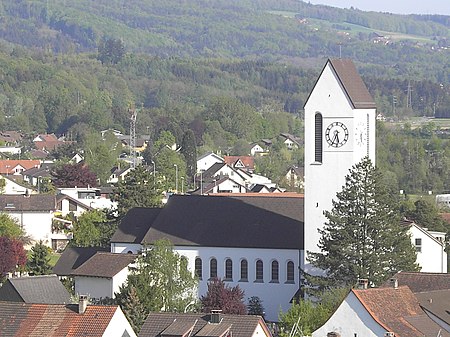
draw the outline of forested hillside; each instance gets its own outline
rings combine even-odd
[[[287,132],[302,137],[303,105],[327,57],[349,57],[354,60],[377,104],[379,112],[402,123],[412,116],[450,116],[450,106],[449,17],[443,16],[405,16],[336,9],[290,0],[229,0],[148,1],[140,0],[77,0],[17,0],[0,3],[0,128],[20,130],[26,133],[54,132],[82,142],[90,133],[113,127],[127,133],[129,126],[129,107],[138,108],[137,135],[148,134],[154,142],[162,131],[170,130],[179,144],[186,130],[192,130],[202,151],[211,150],[239,154],[245,152],[245,144]],[[436,134],[437,124],[414,130],[403,129],[391,137],[390,129],[382,129],[377,163],[393,174],[395,185],[409,191],[443,190],[448,187],[450,167],[448,152],[449,143],[444,134]],[[303,165],[302,153],[275,153],[257,163],[260,171],[277,182],[289,164]]]
[[[300,58],[338,57],[340,46],[342,55],[363,63],[370,71],[378,75],[420,77],[448,83],[448,53],[439,48],[449,46],[449,18],[444,16],[406,16],[338,9],[324,6],[317,6],[294,0],[229,0],[191,0],[187,1],[165,0],[146,1],[140,0],[80,0],[76,1],[56,0],[18,0],[2,2],[0,13],[4,19],[0,22],[0,38],[29,47],[33,46],[50,49],[57,52],[94,51],[103,37],[121,39],[129,52],[140,52],[163,57],[233,57],[271,60],[296,61],[304,65]],[[388,36],[390,43],[374,43],[374,33],[378,36]],[[312,65],[322,64],[315,61]]]

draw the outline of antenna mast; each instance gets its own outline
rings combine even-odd
[[[130,156],[132,161],[131,164],[131,168],[135,169],[136,165],[136,126],[137,112],[135,108],[134,107],[129,109],[130,117]]]

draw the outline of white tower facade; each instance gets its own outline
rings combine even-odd
[[[376,110],[375,103],[368,91],[351,60],[343,59],[328,60],[319,77],[305,104],[305,181],[304,240],[305,260],[302,267],[306,272],[315,273],[307,261],[308,251],[315,252],[320,252],[318,245],[320,237],[317,229],[323,229],[326,219],[323,214],[325,210],[332,210],[332,201],[345,183],[345,177],[353,166],[367,156],[375,163],[375,132]]]

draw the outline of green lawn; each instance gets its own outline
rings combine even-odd
[[[61,255],[62,254],[56,253],[51,253],[50,256],[50,262],[49,262],[52,267],[55,266],[55,265],[59,259]]]

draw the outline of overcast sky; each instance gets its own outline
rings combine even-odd
[[[348,8],[352,6],[361,10],[368,11],[372,11],[387,12],[401,14],[437,14],[450,15],[450,0],[303,0],[306,2],[310,2],[314,4],[326,4],[335,7]]]

